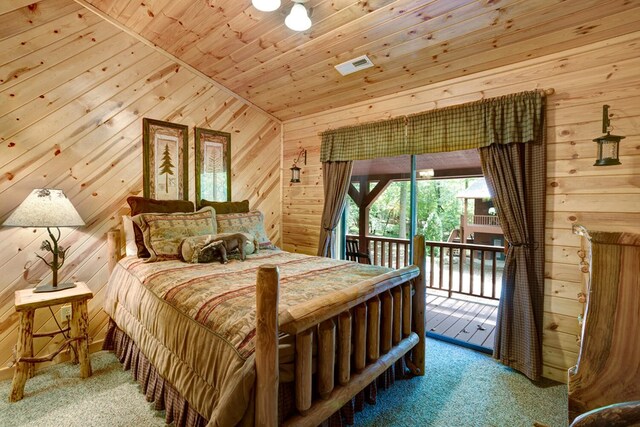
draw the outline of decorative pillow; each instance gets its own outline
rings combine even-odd
[[[131,217],[127,215],[122,215],[122,221],[125,240],[125,252],[126,256],[137,256],[138,251],[135,239],[134,224]]]
[[[263,214],[259,211],[256,210],[245,213],[221,214],[216,216],[218,232],[223,233],[248,233],[253,235],[258,242],[260,249],[273,249],[275,247],[269,239],[264,228],[264,219]]]
[[[132,217],[145,213],[164,213],[187,212],[195,212],[194,203],[190,201],[180,200],[159,200],[140,197],[132,196],[127,198],[127,202],[131,209],[131,215]],[[149,258],[150,255],[144,244],[143,233],[138,225],[135,221],[133,226],[138,258]]]
[[[211,247],[218,243],[223,243],[223,238],[234,233],[220,233],[215,235],[208,235],[188,237],[183,240],[180,246],[180,253],[183,260],[190,263],[201,263],[210,262],[216,258],[211,256]],[[247,239],[245,246],[245,255],[249,255],[255,253],[257,243],[254,236],[248,233],[243,233]]]
[[[215,211],[210,206],[193,213],[151,214],[143,214],[134,218],[142,229],[145,245],[150,254],[149,261],[154,261],[172,259],[180,259],[180,244],[185,237],[216,234]]]
[[[222,202],[210,201],[203,199],[200,203],[200,207],[210,206],[214,208],[217,214],[241,213],[245,213],[249,212],[249,201],[245,200],[238,202]]]
[[[213,247],[218,244],[223,244],[223,242],[219,240],[218,241],[214,240],[214,235],[203,235],[199,236],[195,236],[184,238],[179,247],[181,257],[183,261],[190,263],[199,263],[212,262],[214,258],[212,257],[213,251],[204,251],[202,250],[208,247]]]

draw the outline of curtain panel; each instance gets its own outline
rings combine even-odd
[[[353,161],[323,162],[324,203],[318,249],[318,256],[334,258],[335,229],[340,221],[345,205],[345,201],[350,183],[353,165]]]
[[[541,125],[544,120],[544,95],[539,91],[530,91],[429,111],[405,117],[331,130],[322,133],[321,162],[358,160],[463,150],[484,147],[494,144],[525,143],[541,140],[543,129]]]
[[[544,224],[545,220],[546,148],[544,139],[528,144],[495,144],[479,149],[483,171],[492,196],[508,247],[503,271],[502,290],[498,310],[493,356],[501,362],[523,373],[532,380],[538,380],[542,374],[542,339],[544,296]]]

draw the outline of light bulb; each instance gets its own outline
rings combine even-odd
[[[281,4],[281,0],[252,0],[252,4],[257,10],[265,12],[269,12],[277,10],[280,6]]]
[[[308,16],[306,8],[301,3],[295,3],[292,8],[290,13],[285,19],[285,25],[289,28],[295,31],[305,31],[311,27],[311,21]]]

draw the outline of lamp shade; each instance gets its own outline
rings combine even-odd
[[[278,0],[252,0],[252,5],[258,10],[264,12],[269,12],[277,10],[280,6],[282,1]]]
[[[73,227],[86,225],[71,202],[66,196],[62,190],[56,189],[34,189],[29,195],[3,223],[4,226],[28,227]]]
[[[295,3],[292,8],[290,13],[285,19],[285,25],[289,28],[295,31],[304,31],[310,28],[312,23],[303,4]]]

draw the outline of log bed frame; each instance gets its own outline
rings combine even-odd
[[[425,245],[424,237],[419,235],[414,238],[413,265],[366,280],[344,290],[314,299],[282,311],[278,311],[279,289],[279,271],[276,265],[263,265],[258,269],[256,287],[256,307],[257,315],[255,356],[256,372],[255,401],[255,425],[271,427],[278,424],[279,355],[277,350],[279,330],[295,336],[295,404],[298,413],[284,421],[285,426],[318,426],[397,361],[406,355],[405,362],[413,375],[422,376],[425,371],[425,324],[426,320]],[[108,235],[109,269],[110,274],[122,255],[121,231],[110,231]],[[314,332],[317,338],[317,359],[316,380],[312,382],[312,343]],[[318,393],[313,392],[314,383]]]

